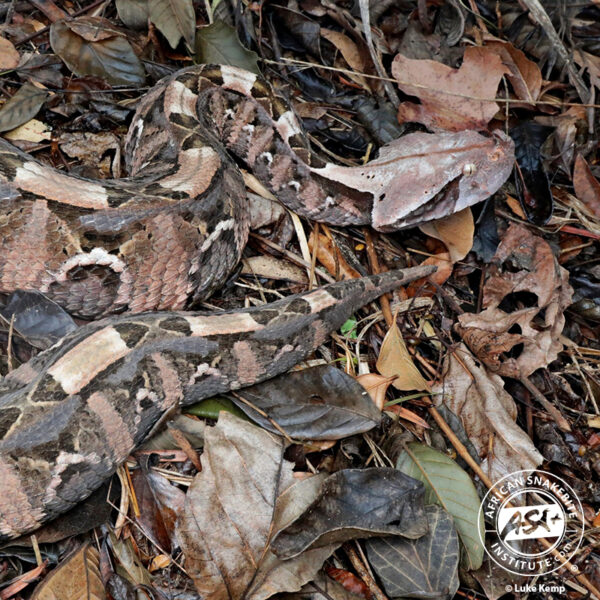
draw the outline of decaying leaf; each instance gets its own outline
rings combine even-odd
[[[427,534],[414,540],[397,537],[373,538],[365,541],[365,546],[369,562],[382,584],[387,595],[392,598],[452,598],[459,587],[458,566],[460,556],[458,538],[452,517],[438,505],[430,505],[425,507],[429,530]]]
[[[577,154],[573,174],[573,183],[576,196],[589,210],[595,216],[600,218],[600,184],[591,171],[588,164],[581,154]]]
[[[254,407],[264,412],[292,438],[302,440],[335,440],[367,431],[377,426],[380,422],[381,414],[365,390],[354,378],[332,365],[321,365],[315,367],[287,373],[264,382],[239,391],[232,399],[245,414],[266,429],[275,433],[279,433],[270,420],[262,416]]]
[[[118,15],[122,22],[128,27],[135,29],[142,29],[146,27],[149,19],[149,11],[148,0],[115,0],[115,3]]]
[[[484,526],[483,517],[479,514],[480,498],[469,475],[452,459],[427,445],[418,443],[409,443],[407,449],[398,457],[396,468],[416,479],[422,481],[425,487],[425,504],[437,504],[450,514],[465,552],[464,566],[471,571],[481,566],[485,551],[479,537],[483,535]]]
[[[385,337],[381,348],[376,367],[379,373],[387,377],[394,377],[392,384],[396,389],[405,391],[410,390],[429,390],[429,385],[414,364],[413,360],[407,349],[400,330],[395,322],[390,328]]]
[[[240,42],[236,32],[233,28],[222,21],[216,21],[210,25],[200,28],[196,34],[196,58],[198,62],[230,65],[245,69],[254,73],[260,74],[258,66],[256,53],[245,48]]]
[[[527,376],[555,360],[562,347],[560,339],[565,320],[563,312],[571,303],[573,291],[568,282],[569,274],[563,267],[559,266],[551,247],[543,238],[533,235],[524,226],[512,224],[505,233],[494,258],[495,268],[483,287],[483,311],[476,314],[461,314],[455,329],[480,360],[492,370],[502,375],[513,377]],[[522,344],[523,348],[518,356],[507,355],[516,346]]]
[[[448,216],[419,226],[422,232],[443,242],[449,252],[452,263],[455,263],[463,259],[471,249],[473,245],[474,225],[473,216],[469,207]]]
[[[4,138],[13,141],[26,141],[35,143],[39,143],[45,140],[50,140],[52,136],[48,126],[44,123],[36,119],[31,119],[19,127],[18,127],[5,133]]]
[[[299,267],[285,260],[266,255],[258,255],[242,259],[242,274],[251,275],[270,279],[290,281],[294,283],[307,283],[307,277],[306,272]]]
[[[149,17],[151,21],[165,37],[172,48],[176,48],[183,37],[191,51],[194,47],[195,31],[196,19],[192,0],[148,0],[149,10]]]
[[[112,85],[141,85],[144,81],[145,73],[142,65],[122,31],[113,26],[109,21],[100,17],[83,16],[67,21],[58,21],[52,24],[50,30],[50,42],[53,50],[65,63],[69,69],[79,76],[93,75],[104,79]]]
[[[485,47],[498,53],[503,63],[508,69],[507,77],[510,82],[517,97],[526,104],[532,105],[539,97],[541,90],[543,78],[539,66],[534,62],[528,59],[524,53],[508,42],[494,38],[486,41]]]
[[[509,73],[496,52],[485,47],[469,46],[465,49],[462,66],[458,69],[454,69],[434,60],[420,60],[407,58],[400,54],[396,56],[392,64],[392,74],[396,78],[399,88],[406,94],[418,97],[421,101],[421,105],[405,102],[400,105],[399,116],[400,121],[414,121],[419,122],[434,130],[457,131],[468,129],[484,129],[498,110],[498,104],[492,101],[496,96],[498,85],[503,75]]]
[[[423,484],[395,469],[383,468],[347,469],[336,472],[325,480],[317,498],[294,522],[277,534],[271,546],[278,557],[288,560],[307,550],[330,544],[338,544],[352,539],[374,537],[384,535],[398,535],[414,539],[426,533],[427,526],[423,505]]]
[[[120,173],[121,153],[120,145],[117,136],[110,132],[100,132],[96,133],[75,131],[62,133],[59,139],[60,148],[69,156],[78,158],[85,164],[100,168],[107,177],[119,177]],[[107,152],[114,152],[114,160],[103,161]]]
[[[357,278],[361,276],[353,267],[348,264],[337,245],[331,237],[321,234],[315,237],[313,230],[308,241],[310,252],[316,252],[318,261],[333,275],[339,280]]]
[[[25,83],[0,109],[0,132],[12,130],[27,122],[37,114],[44,103],[48,96],[48,92],[29,83]]]
[[[497,481],[506,475],[515,471],[534,468],[541,464],[543,458],[525,432],[516,424],[517,410],[514,401],[504,388],[504,383],[501,377],[488,371],[484,366],[478,366],[474,358],[465,346],[459,346],[447,359],[443,381],[432,388],[433,397],[448,407],[461,421],[468,437],[476,449],[482,461],[480,466],[492,481]]]
[[[323,167],[310,170],[360,191],[369,192],[374,195],[373,226],[380,231],[388,231],[447,216],[483,200],[495,192],[506,181],[512,169],[514,158],[512,141],[501,132],[496,132],[491,138],[473,131],[463,131],[456,133],[411,133],[381,147],[378,158],[361,167],[340,167],[330,163]]]
[[[0,37],[0,70],[4,71],[14,69],[19,63],[20,57],[18,52],[12,43],[7,39]]]
[[[280,438],[227,413],[221,413],[217,426],[207,429],[205,436],[205,450],[202,456],[203,471],[197,475],[186,496],[185,510],[180,521],[179,534],[186,557],[186,569],[194,581],[197,591],[207,600],[238,598],[261,600],[279,592],[296,591],[313,578],[326,558],[332,553],[336,546],[330,545],[304,554],[296,559],[283,563],[269,550],[269,540],[273,534],[297,518],[314,499],[322,482],[322,476],[301,480],[293,479],[292,464],[283,459],[284,444]]]
[[[35,588],[31,600],[106,600],[106,593],[102,581],[99,566],[99,558],[98,551],[88,544],[84,544],[71,554]]]

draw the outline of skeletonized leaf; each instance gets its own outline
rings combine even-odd
[[[242,390],[237,394],[264,412],[293,438],[307,440],[335,440],[370,430],[380,422],[381,414],[363,387],[353,378],[341,370],[329,365],[322,365],[315,367],[285,374],[262,383]],[[272,423],[247,404],[234,397],[232,399],[245,414],[264,428],[275,433],[279,433]]]
[[[256,53],[245,48],[240,42],[235,29],[221,21],[216,21],[210,25],[198,30],[196,36],[196,58],[198,62],[230,65],[245,69],[254,73],[261,74],[258,66]]]
[[[480,499],[469,475],[449,457],[426,445],[419,443],[410,443],[407,450],[399,456],[396,468],[406,474],[423,482],[425,486],[425,504],[437,503],[452,515],[457,532],[465,550],[466,567],[471,570],[479,568],[482,563],[484,552],[478,531],[483,535],[483,518],[478,518]]]
[[[272,534],[296,519],[315,498],[324,477],[318,476],[301,481],[293,479],[292,464],[283,459],[284,444],[282,439],[228,413],[222,412],[215,427],[207,428],[202,459],[203,470],[197,475],[186,496],[185,508],[179,526],[179,538],[186,557],[186,569],[194,581],[198,592],[206,600],[224,600],[243,597],[247,600],[262,600],[278,592],[296,591],[313,578],[325,560],[336,548],[332,545],[304,554],[296,559],[283,562],[270,551],[269,542]]]
[[[458,566],[460,557],[459,542],[452,518],[447,512],[437,505],[430,505],[425,507],[429,532],[420,538],[413,540],[398,537],[376,538],[366,540],[365,546],[370,564],[378,576],[388,596],[393,598],[404,597],[452,598],[459,587]]]
[[[145,75],[143,66],[123,34],[105,19],[98,17],[78,17],[70,21],[57,21],[50,26],[50,43],[54,51],[77,76],[93,75],[102,78],[113,85],[141,85],[144,81]]]
[[[97,550],[88,544],[84,544],[67,558],[36,587],[32,596],[32,600],[105,600],[106,596],[99,569],[99,556]]]
[[[189,48],[193,50],[194,45],[196,22],[192,0],[149,0],[149,15],[152,22],[165,37],[174,50],[183,36]]]
[[[384,339],[377,362],[376,367],[379,373],[387,377],[396,377],[392,383],[396,389],[404,391],[413,390],[429,391],[429,386],[414,364],[413,360],[408,351],[398,326],[394,323],[390,328]]]
[[[317,498],[301,516],[274,538],[272,548],[279,558],[289,559],[309,549],[333,543],[341,543],[352,539],[388,535],[397,535],[413,538],[419,537],[428,531],[423,505],[423,487],[421,483],[395,469],[383,468],[347,469],[339,471],[326,479]]]
[[[5,103],[0,110],[0,132],[12,130],[22,125],[34,117],[40,109],[48,96],[48,92],[29,83],[26,83],[14,94],[12,98]]]

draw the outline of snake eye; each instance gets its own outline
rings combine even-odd
[[[471,163],[467,163],[467,164],[463,166],[463,170],[462,171],[464,176],[471,176],[475,174],[477,170],[477,168],[475,164]]]

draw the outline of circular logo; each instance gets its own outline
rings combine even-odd
[[[494,562],[506,570],[518,575],[535,576],[551,573],[568,562],[578,549],[583,537],[582,506],[571,486],[550,472],[526,470],[509,474],[500,480],[488,491],[481,504],[479,518],[484,518],[485,532],[480,531],[480,537],[487,553]]]

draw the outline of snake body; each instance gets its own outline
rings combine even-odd
[[[187,68],[161,81],[141,100],[127,137],[125,153],[129,178],[93,181],[68,175],[48,167],[0,139],[0,292],[29,287],[41,290],[73,314],[87,319],[113,315],[82,327],[7,376],[0,385],[0,541],[26,534],[85,498],[114,472],[162,415],[172,407],[256,383],[284,372],[310,354],[360,306],[401,284],[428,274],[432,268],[420,267],[339,283],[250,310],[208,315],[178,311],[218,289],[239,260],[248,235],[249,219],[243,179],[235,160],[242,161],[282,203],[305,217],[337,225],[371,224],[376,197],[327,177],[327,168],[312,157],[294,113],[258,76],[232,67],[208,66]],[[418,220],[437,215],[421,206]]]

